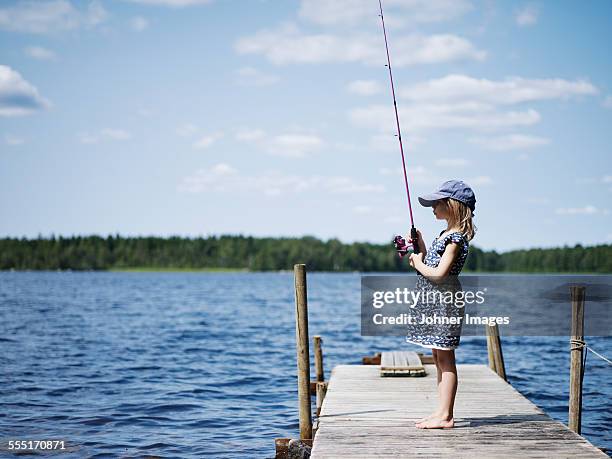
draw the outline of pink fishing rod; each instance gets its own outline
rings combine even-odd
[[[389,49],[383,13],[382,0],[379,0],[380,12],[385,44],[387,60],[387,65],[389,73],[392,94],[395,113],[397,132],[401,155],[405,186],[411,225],[411,238],[413,242],[413,249],[414,253],[420,253],[420,249],[418,243],[418,234],[414,224],[409,185],[404,152],[401,134],[400,124],[391,66]],[[401,236],[395,236],[394,243],[396,248],[400,256],[407,255],[407,244]]]

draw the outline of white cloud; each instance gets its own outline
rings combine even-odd
[[[497,81],[485,79],[479,79],[459,74],[451,74],[439,79],[434,79],[417,84],[400,91],[400,96],[411,101],[424,102],[477,101],[485,103],[504,105],[554,99],[568,99],[575,96],[588,95],[594,95],[598,93],[598,89],[589,82],[585,80],[570,81],[562,79],[528,79],[517,77],[511,77]]]
[[[304,134],[283,134],[272,137],[270,140],[267,148],[270,153],[275,155],[299,158],[299,157],[303,157],[308,153],[315,151],[323,144],[322,140],[316,135]]]
[[[90,27],[98,25],[105,20],[108,15],[99,1],[90,2],[86,9],[78,10],[67,0],[36,1],[27,0],[4,8],[0,8],[0,29],[10,31],[40,34],[57,32],[76,29],[80,27]]]
[[[300,17],[307,21],[326,26],[354,26],[364,24],[380,23],[378,3],[361,0],[302,0],[299,12]],[[403,22],[418,23],[428,23],[445,21],[457,18],[472,8],[471,3],[465,0],[386,0],[384,5],[385,9],[385,23],[396,25]]]
[[[465,180],[470,186],[482,186],[489,185],[493,183],[493,179],[489,176],[483,175],[479,176],[469,177]]]
[[[84,144],[91,144],[96,143],[99,141],[99,137],[97,135],[88,133],[81,133],[77,136],[79,140],[79,141]]]
[[[369,144],[369,148],[374,151],[385,152],[397,152],[399,149],[399,143],[397,137],[389,131],[389,132],[383,135],[374,135],[370,137]],[[403,142],[407,142],[405,138],[403,138]]]
[[[387,175],[398,175],[402,174],[402,169],[400,168],[390,169],[392,168],[381,168],[380,167],[379,172],[381,175],[389,176]]]
[[[555,212],[561,215],[592,215],[606,212],[603,210],[599,209],[592,205],[585,205],[587,206],[576,208],[557,208]]]
[[[538,21],[538,17],[539,13],[538,9],[533,5],[527,5],[521,9],[516,13],[515,18],[516,24],[522,27],[535,25]]]
[[[18,72],[9,67],[4,65],[0,65],[0,116],[18,116],[31,114],[46,108],[50,107],[50,102],[41,96],[36,88],[22,77]]]
[[[369,214],[372,212],[372,208],[368,206],[363,205],[353,206],[353,213],[362,215]]]
[[[108,140],[113,141],[125,141],[131,139],[131,134],[127,131],[122,129],[112,128],[105,128],[95,133],[81,133],[77,136],[80,142],[86,144],[92,144],[97,143]]]
[[[208,148],[214,144],[218,140],[224,135],[220,131],[212,134],[203,136],[193,144],[193,147],[197,149],[204,149]]]
[[[458,128],[480,130],[486,130],[524,126],[528,126],[538,123],[541,118],[538,112],[532,109],[502,112],[491,105],[476,103],[438,104],[413,104],[399,108],[400,118],[407,121],[402,124],[402,129],[407,132],[416,132],[425,130]],[[353,109],[349,113],[349,118],[356,126],[376,128],[384,132],[392,131],[395,125],[393,109],[390,105],[372,105],[364,108]]]
[[[578,184],[592,184],[597,182],[598,181],[596,178],[592,177],[579,177],[575,179],[575,183]]]
[[[183,125],[176,128],[176,132],[179,136],[183,137],[187,137],[191,136],[197,132],[198,130],[197,126],[191,123],[187,123]]]
[[[236,132],[236,140],[246,142],[250,142],[263,140],[266,136],[265,130],[257,129],[244,129]]]
[[[84,22],[88,25],[95,26],[103,22],[107,19],[108,15],[106,11],[98,1],[94,1],[89,4],[89,7]]]
[[[304,157],[308,154],[316,151],[321,148],[324,144],[323,140],[315,134],[307,133],[292,132],[276,135],[270,135],[260,129],[244,129],[236,132],[236,139],[243,142],[249,143],[266,152],[273,155],[295,158],[300,158]]]
[[[164,6],[176,8],[192,6],[209,4],[213,0],[128,0],[134,3],[138,3],[147,5]]]
[[[108,139],[115,140],[127,140],[131,138],[131,134],[127,131],[120,129],[106,128],[101,130],[101,136]]]
[[[606,108],[612,108],[612,95],[607,95],[609,96],[606,96],[602,103],[602,105]]]
[[[263,29],[250,36],[241,38],[235,42],[235,50],[241,54],[256,54],[263,55],[271,62],[278,65],[294,63],[358,62],[368,65],[382,65],[386,62],[384,54],[380,52],[380,36],[371,34],[360,33],[344,35],[324,34],[306,34],[301,32],[295,24],[287,23],[275,29]],[[431,64],[462,60],[483,60],[486,56],[486,52],[476,49],[469,40],[455,35],[445,34],[426,36],[414,34],[395,38],[393,65],[397,67],[420,64]]]
[[[460,158],[440,158],[435,161],[435,165],[437,166],[444,167],[462,167],[468,165],[469,163],[466,159]]]
[[[444,181],[443,177],[432,172],[431,170],[419,165],[415,165],[407,168],[408,179],[410,184],[414,183],[424,185],[438,185]],[[399,181],[400,177],[403,181],[403,171],[402,167],[397,167],[395,168],[383,168],[379,169],[379,173],[384,176],[395,176]]]
[[[234,168],[224,163],[220,163],[208,169],[201,169],[183,179],[176,189],[182,192],[192,193],[213,192],[258,192],[268,196],[274,196],[306,191],[319,191],[325,193],[341,194],[364,193],[377,193],[384,192],[384,186],[359,182],[353,178],[344,176],[322,176],[318,175],[304,176],[288,175],[275,171],[267,172],[260,175],[246,175],[241,173]]]
[[[531,204],[541,205],[545,205],[550,203],[550,201],[548,198],[542,197],[533,197],[531,198],[527,198],[526,201],[527,202]]]
[[[406,218],[404,217],[400,217],[396,215],[391,216],[385,217],[383,221],[386,223],[394,224],[397,223],[404,223],[406,222]]]
[[[130,24],[131,28],[136,31],[139,32],[143,31],[148,28],[149,24],[149,21],[144,17],[140,16],[136,16],[131,19]]]
[[[6,134],[4,137],[5,141],[5,144],[9,146],[18,146],[24,144],[24,139],[10,134]]]
[[[41,60],[56,60],[56,55],[53,51],[43,47],[39,46],[29,46],[25,48],[25,54],[34,59]]]
[[[381,86],[377,81],[369,80],[358,80],[352,82],[348,84],[347,89],[349,92],[361,95],[365,95],[367,96],[377,94],[381,91]]]
[[[518,150],[534,148],[547,145],[551,142],[546,138],[528,135],[514,134],[510,134],[508,135],[481,138],[483,137],[469,139],[469,142],[478,145],[487,150],[499,151]]]
[[[237,70],[236,75],[236,81],[240,84],[247,86],[266,86],[271,85],[279,81],[279,77],[275,75],[269,74],[255,68],[251,67],[244,67]]]
[[[234,168],[227,164],[223,163],[219,163],[214,166],[211,170],[212,173],[217,176],[223,176],[232,175],[236,173],[237,172]]]
[[[528,79],[513,77],[498,81],[474,78],[464,75],[451,74],[441,78],[430,80],[410,86],[399,91],[400,97],[410,103],[398,104],[401,120],[409,120],[401,125],[404,130],[414,132],[430,129],[458,128],[480,130],[494,130],[530,126],[541,121],[540,113],[531,107],[518,110],[508,110],[507,106],[521,103],[557,99],[565,100],[573,97],[598,94],[598,89],[586,80],[571,81],[560,79]],[[391,105],[373,105],[351,110],[348,115],[354,123],[360,126],[374,127],[387,132],[394,128],[393,109]],[[519,143],[528,136],[519,136],[509,139]],[[544,140],[532,138],[533,143],[543,144]]]
[[[428,187],[437,186],[452,178],[447,175],[440,175],[432,170],[419,165],[415,166],[409,167],[407,171],[409,183]],[[476,176],[464,178],[465,182],[472,186],[484,186],[492,184],[493,180],[490,176],[480,175],[481,176]],[[395,176],[403,180],[403,171],[401,167],[393,168],[394,169],[384,168],[379,170],[379,174],[386,176]]]
[[[612,175],[605,175],[601,177],[579,177],[575,179],[575,183],[581,185],[589,184],[590,185],[597,184],[601,183],[606,184],[612,183]]]
[[[399,151],[399,142],[396,133],[395,124],[383,134],[377,134],[370,137],[368,144],[368,148],[373,151],[382,152],[391,152],[395,153]],[[402,128],[402,141],[405,151],[413,151],[415,147],[426,142],[426,138],[412,134],[406,134],[406,130]],[[394,117],[392,122],[395,122]]]

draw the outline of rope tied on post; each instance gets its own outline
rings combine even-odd
[[[601,359],[607,362],[608,364],[612,365],[612,360],[611,360],[600,354],[594,350],[589,346],[586,345],[586,343],[585,343],[585,347],[591,352]]]
[[[603,360],[612,366],[612,360],[609,359],[596,351],[586,343],[586,341],[578,339],[570,339],[570,351],[576,350],[580,350],[584,348],[589,352],[589,351],[599,358]],[[586,362],[586,354],[584,359]]]
[[[571,351],[576,350],[580,350],[587,346],[585,341],[581,339],[572,339],[574,338],[570,339],[570,345],[571,345],[570,349]]]

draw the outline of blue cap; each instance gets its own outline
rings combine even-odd
[[[449,180],[442,184],[437,191],[423,196],[418,197],[420,204],[426,207],[432,207],[435,201],[446,198],[452,198],[468,206],[474,213],[476,200],[474,193],[470,186],[464,182],[459,180]]]

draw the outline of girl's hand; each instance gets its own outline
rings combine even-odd
[[[424,254],[422,252],[418,254],[412,253],[411,252],[409,259],[410,266],[416,269],[416,265],[420,263],[422,264],[423,262],[423,258]]]
[[[424,240],[421,231],[417,229],[418,245],[421,253],[426,253],[426,249]],[[414,246],[414,242],[410,236],[409,232],[406,237],[406,240],[408,245],[412,245],[413,248]]]

